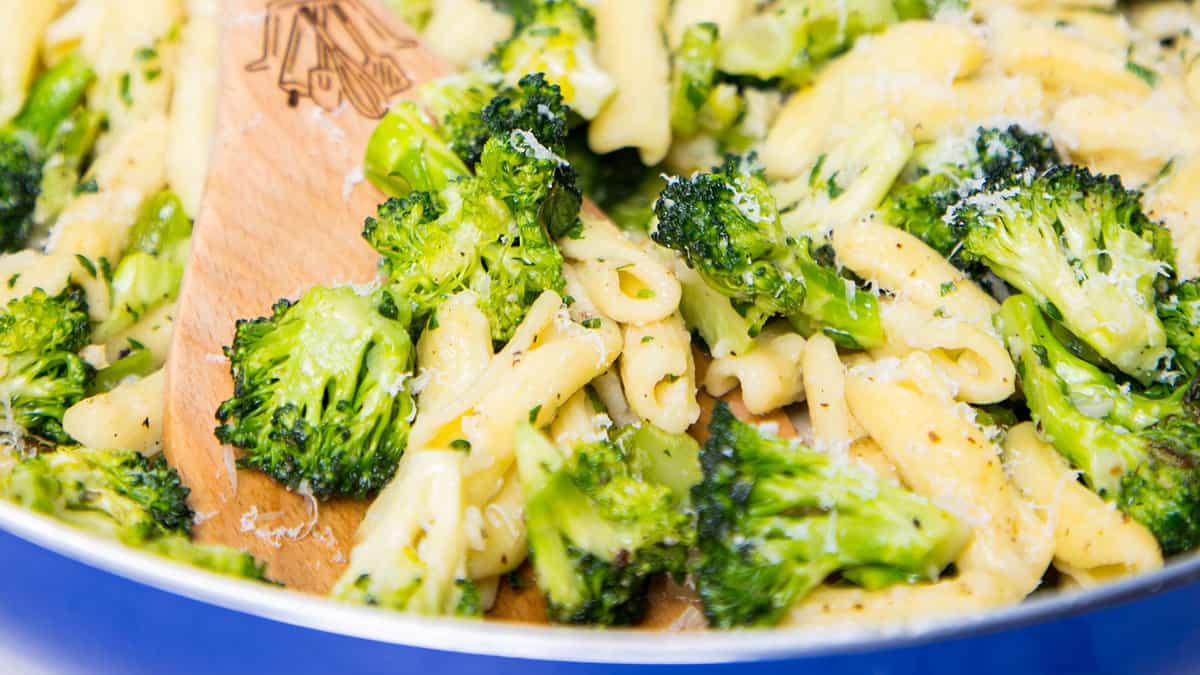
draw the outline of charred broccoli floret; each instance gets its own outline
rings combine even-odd
[[[257,579],[263,578],[263,567],[246,553],[226,547],[195,544],[190,539],[194,514],[186,503],[189,491],[181,482],[178,474],[161,455],[151,459],[131,450],[100,450],[81,447],[60,447],[56,451],[37,454],[19,462],[5,481],[0,481],[0,492],[13,501],[82,529],[161,555],[220,573]]]
[[[94,77],[93,71],[79,55],[71,54],[50,69],[35,82],[22,110],[9,124],[0,129],[0,251],[16,251],[24,245],[34,224],[34,214],[43,185],[43,169],[51,152],[50,145],[60,127],[72,114]]]
[[[414,192],[402,199],[392,199],[380,206],[377,217],[367,219],[363,236],[383,257],[383,268],[395,297],[405,303],[420,327],[442,300],[464,289],[476,290],[491,321],[494,340],[506,343],[534,300],[546,289],[561,290],[563,258],[552,238],[577,227],[580,199],[570,167],[526,130],[516,130],[488,141],[474,177],[452,182],[442,192]]]
[[[1001,189],[1029,171],[1039,173],[1059,163],[1057,150],[1047,134],[1028,132],[1013,124],[1006,129],[979,128],[973,138],[954,138],[919,149],[906,171],[906,175],[897,183],[880,208],[882,221],[913,234],[960,266],[966,263],[958,254],[964,232],[953,219],[945,218],[952,206],[980,190]]]
[[[541,144],[559,154],[563,153],[567,134],[568,111],[559,86],[548,81],[542,73],[532,73],[523,77],[513,86],[506,85],[487,69],[450,76],[433,81],[422,88],[421,97],[440,125],[440,130],[454,152],[467,166],[474,167],[479,160],[488,139],[494,136],[504,136],[516,129],[523,129],[533,134]],[[435,185],[424,189],[441,189]]]
[[[976,193],[952,209],[955,226],[964,230],[963,253],[984,263],[999,277],[1036,300],[1045,311],[1122,372],[1145,384],[1172,377],[1166,331],[1156,312],[1156,291],[1168,280],[1173,253],[1168,232],[1150,221],[1141,209],[1140,194],[1124,188],[1117,177],[1098,175],[1075,165],[1057,165],[1038,175],[1028,174],[1010,184]]]
[[[168,189],[147,200],[130,234],[130,244],[113,274],[111,282],[111,313],[96,329],[94,337],[95,342],[103,342],[132,325],[146,312],[174,300],[178,294],[189,253],[192,225],[177,195]]]
[[[593,13],[578,0],[530,0],[521,11],[515,13],[516,27],[512,36],[497,46],[490,61],[511,85],[532,73],[544,73],[551,83],[558,86],[567,105],[585,119],[593,119],[616,89],[610,77],[599,67],[594,54],[595,27]]]
[[[217,409],[217,439],[244,450],[240,465],[262,471],[291,489],[307,488],[318,498],[337,496],[363,497],[387,484],[404,449],[415,404],[406,384],[414,364],[414,352],[406,320],[387,292],[364,296],[349,286],[330,289],[317,287],[308,291],[295,303],[282,300],[274,306],[272,316],[238,322],[232,347],[227,348],[235,393]]]
[[[95,370],[76,354],[87,343],[89,326],[86,301],[82,290],[72,286],[56,296],[50,296],[40,289],[36,289],[26,296],[12,300],[0,313],[0,355],[4,360],[4,370],[0,382],[0,396],[5,397],[14,433],[53,443],[68,443],[72,441],[61,426],[64,412],[84,397]]]
[[[611,625],[636,623],[645,612],[645,588],[650,575],[666,572],[683,575],[692,534],[691,517],[683,510],[685,492],[698,477],[696,444],[690,438],[630,428],[616,433],[611,440],[587,443],[574,448],[569,458],[529,424],[521,424],[517,430],[516,451],[521,484],[526,496],[526,519],[532,557],[539,587],[545,596],[552,621]]]
[[[792,605],[836,571],[847,579],[874,586],[934,579],[956,558],[971,537],[969,527],[927,499],[890,484],[857,467],[840,464],[826,454],[812,451],[796,442],[774,437],[738,420],[722,401],[714,409],[707,440],[701,451],[703,481],[692,490],[692,500],[699,514],[699,556],[694,559],[692,569],[710,626],[721,627],[777,623]]]
[[[1034,298],[1020,294],[1006,300],[995,320],[1018,366],[1022,389],[1033,418],[1043,436],[1081,473],[1085,484],[1154,533],[1166,554],[1190,550],[1200,544],[1200,413],[1195,382],[1183,385],[1162,399],[1135,394],[1098,367],[1076,356],[1059,340]]]
[[[868,348],[883,342],[877,300],[872,294],[859,291],[853,282],[839,275],[835,268],[819,263],[814,257],[813,241],[806,237],[792,238],[785,235],[774,199],[753,157],[744,158],[730,157],[722,167],[687,178],[672,178],[656,203],[657,227],[651,236],[658,243],[679,252],[710,286],[731,299],[756,332],[772,316],[781,315],[807,327],[813,323],[843,345]]]

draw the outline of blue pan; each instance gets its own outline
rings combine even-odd
[[[760,631],[684,634],[512,625],[465,620],[415,617],[366,608],[344,606],[274,588],[219,577],[126,549],[0,502],[0,675],[71,674],[268,673],[342,675],[353,673],[472,673],[536,675],[555,673],[776,673],[839,675],[855,673],[936,675],[1200,674],[1200,556],[1178,561],[1158,572],[1086,592],[1044,596],[982,617],[867,634]]]

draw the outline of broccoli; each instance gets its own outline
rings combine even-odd
[[[88,388],[87,393],[88,397],[107,392],[114,389],[131,377],[141,378],[150,375],[162,365],[155,358],[153,352],[140,343],[131,339],[129,349],[114,362],[97,371]]]
[[[879,31],[898,21],[930,16],[934,8],[918,0],[849,0],[842,2],[827,0],[781,0],[770,5],[769,9],[746,20],[721,41],[719,67],[724,73],[767,81],[777,80],[790,87],[800,87],[811,81],[816,67],[850,48],[859,36]]]
[[[415,406],[406,384],[414,366],[414,352],[406,319],[386,291],[365,297],[349,286],[330,289],[313,287],[294,303],[282,299],[274,307],[272,316],[238,322],[232,347],[227,347],[235,393],[217,409],[217,439],[245,451],[239,465],[262,471],[291,489],[309,489],[315,497],[349,496],[361,498],[384,486],[393,474],[406,442]]]
[[[952,138],[920,148],[906,170],[907,175],[897,182],[879,209],[883,221],[916,236],[960,267],[969,266],[958,254],[964,232],[945,216],[956,203],[980,190],[1001,189],[1028,171],[1039,173],[1060,162],[1056,148],[1046,134],[1028,132],[1013,124],[1006,129],[979,128],[973,138]]]
[[[679,310],[687,326],[701,337],[711,356],[718,358],[733,355],[744,355],[754,347],[754,338],[762,327],[752,325],[732,304],[730,299],[707,284],[698,273],[682,264],[677,264],[675,272],[681,286],[681,297]]]
[[[50,152],[49,146],[59,128],[72,114],[94,77],[93,71],[79,55],[71,54],[50,69],[35,82],[23,108],[18,115],[0,130],[0,251],[15,251],[23,247],[34,224],[33,217],[42,188],[44,165]]]
[[[461,483],[464,453],[456,450],[436,451],[419,450],[406,455],[394,479],[380,493],[369,509],[357,534],[349,565],[330,594],[337,600],[423,614],[477,615],[482,612],[478,591],[465,575],[465,550],[462,516],[465,507]]]
[[[86,300],[82,290],[72,285],[57,296],[50,296],[40,289],[35,289],[27,295],[10,301],[0,313],[0,355],[4,360],[4,370],[0,382],[0,394],[5,400],[5,414],[17,442],[24,436],[54,444],[72,441],[61,426],[64,412],[84,397],[95,370],[76,354],[87,343],[89,328]]]
[[[675,55],[672,81],[671,124],[674,132],[683,137],[692,136],[702,130],[718,134],[729,128],[742,112],[742,103],[735,86],[718,82],[717,62],[719,54],[718,41],[718,27],[712,23],[699,23],[687,27]]]
[[[1192,279],[1175,285],[1169,293],[1160,294],[1158,304],[1158,314],[1163,323],[1168,346],[1173,350],[1176,367],[1189,376],[1195,376],[1200,370],[1200,279]]]
[[[97,326],[93,338],[97,342],[104,342],[135,323],[145,312],[175,299],[178,294],[190,250],[192,223],[185,213],[178,197],[173,191],[165,190],[148,199],[142,207],[139,217],[131,231],[128,248],[114,272],[110,283],[112,308],[109,316]]]
[[[195,544],[190,539],[194,514],[185,502],[190,491],[181,483],[178,473],[159,455],[152,459],[129,450],[102,450],[79,447],[60,447],[55,451],[42,453],[23,459],[0,484],[0,493],[19,504],[93,533],[170,558],[228,575],[263,579],[263,567],[246,553],[231,548]]]
[[[537,582],[546,599],[548,616],[556,622],[612,625],[637,623],[644,614],[648,576],[665,572],[683,576],[692,535],[691,516],[684,510],[683,493],[699,475],[696,444],[661,431],[621,430],[611,440],[580,444],[567,457],[528,422],[519,424],[516,436],[518,470],[526,501],[526,522]]]
[[[492,64],[503,73],[506,80],[511,84],[532,73],[545,73],[551,82],[560,87],[564,101],[577,113],[588,121],[596,116],[615,90],[613,81],[596,63],[594,51],[595,30],[593,14],[578,0],[533,0],[516,17],[517,24],[512,36],[497,46],[490,59]]]
[[[391,196],[401,197],[414,190],[425,191],[445,189],[447,182],[469,174],[468,169],[427,120],[413,102],[402,102],[394,107],[374,130],[368,143],[364,164],[364,172],[368,180],[383,192]]]
[[[1167,281],[1173,256],[1167,230],[1151,222],[1142,211],[1139,193],[1126,190],[1115,176],[1097,175],[1075,165],[1058,165],[1038,174],[1028,173],[1005,186],[979,192],[958,203],[948,215],[964,233],[963,254],[983,262],[996,275],[1039,302],[1046,311],[1109,362],[1144,385],[1172,377],[1165,328],[1157,316],[1155,301],[1159,286]]]
[[[488,140],[476,170],[478,175],[449,183],[443,192],[414,192],[401,199],[391,199],[379,207],[377,217],[367,219],[363,235],[383,257],[383,268],[395,297],[404,301],[417,326],[423,326],[441,300],[467,288],[476,291],[491,323],[494,341],[506,343],[534,300],[546,289],[561,290],[563,258],[552,238],[570,232],[578,225],[580,198],[570,167],[526,130],[516,130]]]
[[[1119,385],[1111,375],[1072,353],[1058,338],[1033,297],[1016,294],[1005,301],[995,321],[1016,361],[1025,399],[1041,434],[1082,474],[1083,481],[1104,499],[1112,501],[1127,515],[1146,526],[1154,534],[1167,555],[1192,549],[1200,544],[1200,409],[1197,402],[1198,387],[1195,382],[1183,385],[1159,400],[1131,392],[1128,386]]]
[[[726,404],[717,402],[709,427],[709,436],[701,451],[703,481],[692,490],[692,498],[699,515],[698,554],[691,568],[710,625],[717,627],[776,624],[792,605],[833,573],[871,587],[936,579],[969,542],[970,528],[925,498],[885,482],[857,467],[840,464],[824,453],[811,451],[798,443],[774,437],[736,419]]]
[[[543,73],[532,73],[524,76],[513,86],[508,86],[485,69],[438,79],[424,86],[421,91],[422,102],[432,111],[452,149],[467,166],[474,167],[479,160],[488,139],[494,136],[503,136],[515,129],[522,129],[533,134],[542,145],[559,154],[564,153],[569,115],[559,86],[548,81]]]
[[[855,222],[879,204],[911,156],[913,145],[911,137],[886,117],[881,116],[862,125],[854,135],[827,153],[820,155],[810,170],[789,181],[773,185],[772,191],[779,203],[783,227],[788,234],[797,237],[830,230],[837,225]]]
[[[579,127],[568,135],[564,157],[576,174],[576,182],[581,192],[589,198],[622,229],[631,232],[645,233],[654,217],[653,206],[665,184],[658,167],[647,167],[642,163],[637,148],[624,148],[607,154],[597,154],[588,147],[586,127]]]
[[[814,323],[842,345],[866,348],[880,344],[883,338],[876,297],[869,293],[859,291],[851,280],[843,278],[834,268],[816,261],[812,241],[806,237],[794,239],[785,235],[773,197],[752,155],[745,158],[732,157],[711,172],[670,180],[655,206],[659,224],[651,236],[659,244],[678,251],[712,288],[731,298],[756,335],[768,318],[781,314],[806,329]]]
[[[47,148],[47,158],[42,168],[42,179],[33,219],[37,225],[47,225],[54,221],[72,198],[82,189],[80,181],[86,158],[90,155],[103,126],[104,115],[81,106],[59,126]]]

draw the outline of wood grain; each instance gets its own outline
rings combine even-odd
[[[228,364],[220,357],[223,345],[231,343],[236,318],[262,316],[279,297],[295,297],[309,285],[372,280],[378,257],[359,235],[364,218],[373,213],[381,196],[371,185],[354,181],[366,143],[377,121],[363,115],[355,104],[370,108],[370,96],[408,85],[399,96],[411,95],[413,85],[447,72],[434,55],[414,45],[414,34],[385,10],[357,0],[278,1],[254,0],[226,0],[221,16],[223,40],[217,132],[204,201],[194,231],[192,259],[183,283],[168,370],[164,435],[167,455],[192,490],[191,505],[205,520],[195,529],[198,540],[242,547],[268,563],[268,575],[292,588],[315,593],[326,593],[341,572],[366,503],[349,501],[322,502],[315,522],[304,499],[286,491],[260,473],[238,469],[235,488],[227,467],[226,452],[214,438],[214,410],[232,392]],[[364,84],[362,69],[354,71],[351,92],[340,91],[336,71],[323,70],[314,52],[316,33],[305,28],[304,7],[312,10],[340,32],[328,31],[354,52],[343,22],[333,12],[334,5],[348,16],[371,47],[357,57],[371,61],[384,84]],[[267,536],[267,530],[295,528],[310,535],[293,539]],[[365,25],[364,12],[392,32],[396,39],[381,39],[374,25]],[[385,50],[402,72],[388,72],[378,57]],[[250,527],[255,509],[258,534]]]

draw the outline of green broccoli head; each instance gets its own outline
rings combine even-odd
[[[477,176],[450,183],[441,193],[415,192],[402,199],[391,199],[380,207],[377,217],[366,220],[364,237],[383,257],[383,268],[395,296],[407,303],[420,326],[444,298],[466,289],[475,290],[491,322],[493,337],[500,344],[509,340],[531,304],[544,290],[562,290],[562,256],[551,236],[573,229],[577,225],[580,198],[568,166],[527,131],[515,130],[489,141],[479,163]]]
[[[386,194],[393,196],[403,196],[413,191],[443,190],[448,182],[469,174],[468,169],[413,102],[402,102],[392,108],[376,128],[368,142],[364,163],[364,173],[368,180]]]
[[[1102,370],[1075,355],[1058,338],[1034,299],[1023,294],[1007,298],[995,320],[1017,364],[1025,399],[1042,435],[1081,473],[1085,484],[1153,532],[1167,555],[1200,546],[1200,412],[1196,402],[1197,385],[1185,384],[1168,396],[1157,399],[1131,392]]]
[[[217,409],[217,439],[244,450],[240,465],[262,471],[291,489],[308,488],[316,497],[351,496],[360,498],[382,487],[391,477],[404,450],[415,405],[406,383],[412,372],[414,357],[408,325],[386,291],[365,297],[349,286],[330,289],[315,287],[294,303],[283,300],[276,304],[272,316],[238,322],[232,347],[228,348],[235,393]]]
[[[850,0],[843,2],[828,0],[785,0],[772,4],[767,10],[748,19],[721,42],[719,67],[724,73],[767,81],[778,80],[791,87],[801,87],[811,80],[816,67],[851,47],[859,36],[880,31],[892,24],[904,19],[924,18],[930,15],[932,9],[922,2],[883,0]]]
[[[517,25],[511,37],[497,46],[491,57],[491,62],[511,84],[532,73],[545,73],[549,81],[558,86],[567,105],[585,119],[593,119],[613,93],[616,87],[611,79],[597,64],[594,52],[594,18],[589,9],[577,0],[533,0],[516,15]]]
[[[964,232],[963,253],[986,264],[996,275],[1036,300],[1048,313],[1118,369],[1144,384],[1172,377],[1166,331],[1156,312],[1156,289],[1168,279],[1173,254],[1167,230],[1151,222],[1142,211],[1139,193],[1126,190],[1115,176],[1096,175],[1079,166],[1059,165],[1037,175],[1028,174],[1004,187],[981,191],[959,203],[949,215]]]
[[[62,417],[66,410],[84,397],[95,370],[76,354],[87,343],[89,328],[87,308],[82,289],[72,286],[57,296],[50,296],[40,289],[13,300],[0,312],[0,355],[4,361],[4,372],[0,380],[0,395],[6,398],[17,433],[53,443],[67,443],[71,440],[62,427]]]
[[[78,54],[71,54],[52,67],[35,82],[21,111],[8,125],[0,129],[0,251],[15,251],[23,247],[33,226],[33,217],[41,191],[44,164],[49,153],[48,147],[60,126],[72,115],[94,77],[93,71]]]
[[[812,240],[806,237],[792,239],[784,234],[776,203],[752,155],[745,158],[732,157],[711,172],[670,180],[655,206],[659,224],[651,236],[657,243],[680,252],[685,260],[713,288],[730,299],[748,321],[754,335],[771,316],[782,315],[806,326],[820,328],[839,342],[848,346],[869,347],[883,342],[876,297],[858,290],[853,282],[841,276],[833,266],[817,262]]]
[[[692,490],[692,498],[699,515],[699,553],[691,567],[710,625],[718,627],[776,624],[792,606],[831,574],[841,571],[843,578],[873,585],[936,579],[964,548],[970,537],[970,528],[923,497],[882,481],[860,468],[839,464],[827,455],[770,435],[736,419],[726,404],[719,402],[713,412],[708,438],[701,451],[703,481]]]
[[[1158,313],[1166,332],[1167,345],[1173,350],[1176,366],[1189,376],[1194,376],[1200,369],[1200,279],[1193,279],[1176,284],[1169,292],[1160,295],[1157,307]]]
[[[973,140],[954,138],[920,149],[907,169],[911,176],[898,182],[880,207],[883,221],[916,236],[960,267],[969,263],[958,254],[965,231],[957,221],[945,217],[955,204],[980,190],[1002,188],[1030,171],[1039,173],[1059,163],[1057,150],[1047,134],[1028,132],[1015,124],[1005,129],[979,128]]]
[[[691,518],[682,508],[683,498],[677,487],[689,487],[689,464],[696,463],[696,444],[688,444],[660,437],[665,431],[640,437],[635,429],[616,433],[614,440],[589,443],[575,447],[568,457],[528,423],[518,426],[516,446],[519,475],[526,498],[526,518],[532,558],[539,586],[545,596],[552,621],[610,625],[636,623],[645,612],[645,588],[650,575],[666,572],[682,576],[692,536]]]
[[[137,545],[168,535],[190,535],[194,515],[185,502],[190,491],[183,486],[176,471],[160,456],[151,460],[132,450],[99,450],[81,447],[61,447],[53,452],[41,453],[23,460],[14,468],[4,489],[7,497],[27,507],[99,534]]]

